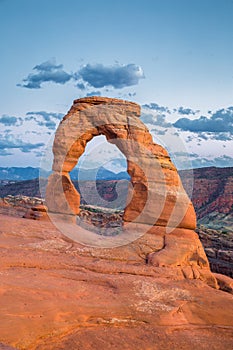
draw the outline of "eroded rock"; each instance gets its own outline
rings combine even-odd
[[[153,143],[152,137],[146,127],[140,120],[140,108],[136,103],[114,99],[99,97],[89,97],[76,100],[68,113],[61,122],[56,132],[53,149],[54,156],[53,173],[50,177],[46,193],[46,202],[51,212],[75,215],[79,214],[80,196],[74,187],[70,179],[69,173],[76,165],[80,156],[84,153],[86,145],[92,138],[98,135],[105,135],[108,141],[116,145],[127,158],[128,168],[127,170],[131,177],[132,191],[129,195],[132,199],[124,211],[124,221],[146,224],[194,229],[196,225],[196,219],[193,207],[182,185],[177,171],[165,149],[158,145]]]
[[[32,207],[28,209],[24,216],[22,217],[24,218],[38,220],[49,220],[47,213],[47,208],[46,206],[42,204],[38,204],[38,205]]]
[[[131,102],[101,97],[90,97],[76,100],[68,113],[61,122],[56,132],[53,148],[54,157],[53,166],[53,173],[49,178],[46,194],[46,202],[50,212],[58,216],[75,217],[80,211],[80,195],[75,188],[70,179],[69,173],[76,165],[80,156],[84,153],[86,145],[92,138],[98,135],[105,135],[108,141],[116,145],[125,156],[127,160],[127,170],[131,177],[131,185],[129,196],[131,200],[124,211],[123,218],[125,235],[144,229],[147,225],[146,232],[151,236],[158,234],[163,238],[164,246],[151,252],[146,256],[142,250],[141,254],[150,265],[161,267],[179,267],[184,269],[183,274],[184,278],[200,278],[205,280],[211,285],[217,287],[216,281],[209,269],[209,264],[198,237],[193,230],[196,226],[196,218],[194,209],[182,185],[179,175],[166,150],[161,146],[154,143],[148,129],[140,120],[140,107],[136,104]],[[123,250],[126,257],[131,255],[131,250],[135,243],[129,243]],[[117,256],[120,248],[112,248],[109,253],[105,252],[105,256]],[[143,247],[144,236],[138,240]],[[190,266],[189,272],[185,271],[185,266]],[[137,226],[128,226],[129,223]]]

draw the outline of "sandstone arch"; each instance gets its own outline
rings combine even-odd
[[[56,132],[53,147],[54,158],[52,175],[50,175],[46,191],[46,201],[51,217],[55,216],[54,224],[68,237],[82,244],[86,244],[92,247],[90,251],[91,256],[129,261],[139,263],[144,259],[148,264],[159,267],[176,267],[177,278],[200,278],[216,288],[216,281],[209,269],[209,264],[202,246],[198,237],[194,230],[196,226],[196,217],[192,204],[184,190],[177,171],[165,149],[158,145],[153,143],[152,137],[146,127],[140,120],[140,107],[136,104],[131,102],[101,97],[89,97],[76,100],[68,113],[61,122]],[[92,138],[101,134],[105,135],[108,141],[115,144],[127,158],[128,173],[130,173],[133,191],[131,200],[124,212],[124,228],[116,241],[106,239],[106,245],[104,245],[101,236],[94,234],[94,244],[93,237],[89,231],[84,232],[78,228],[79,239],[76,240],[77,228],[73,236],[72,228],[78,226],[64,223],[57,225],[58,217],[62,216],[62,221],[68,217],[75,217],[79,212],[80,196],[74,187],[70,179],[69,172],[74,168],[86,145]]]
[[[68,113],[61,122],[56,132],[53,148],[54,157],[53,168],[53,174],[50,176],[46,194],[46,201],[50,211],[56,213],[75,215],[79,213],[80,196],[74,187],[70,179],[69,172],[74,168],[85,149],[87,143],[94,137],[98,135],[105,135],[108,141],[115,144],[125,156],[127,160],[128,169],[133,187],[132,199],[124,213],[124,221],[130,223],[133,219],[137,222],[162,226],[179,227],[193,229],[196,225],[194,209],[184,190],[176,169],[164,148],[154,143],[148,129],[140,120],[140,108],[136,103],[115,99],[100,97],[89,97],[76,100]],[[147,205],[146,210],[142,211]]]

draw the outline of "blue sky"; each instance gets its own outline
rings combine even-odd
[[[217,165],[222,166],[233,166],[233,20],[233,0],[120,0],[116,1],[44,0],[0,0],[0,22],[1,74],[0,87],[1,93],[0,116],[0,166],[38,166],[44,148],[63,115],[67,112],[74,99],[91,94],[95,94],[132,100],[143,106],[142,119],[151,131],[156,141],[161,143],[171,152],[173,159],[179,167],[183,167],[182,162],[188,157],[193,166]],[[174,150],[174,139],[175,135],[179,139]]]

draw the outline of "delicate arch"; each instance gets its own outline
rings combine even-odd
[[[56,132],[53,148],[54,157],[53,172],[49,179],[46,194],[46,202],[50,211],[55,213],[75,215],[79,214],[80,196],[70,180],[69,172],[75,167],[80,157],[84,152],[87,143],[94,137],[100,135],[105,135],[108,141],[116,145],[125,156],[127,160],[127,170],[131,178],[133,193],[128,194],[133,198],[125,210],[123,218],[125,222],[137,222],[143,224],[180,227],[195,228],[195,213],[193,207],[184,190],[177,172],[166,151],[160,146],[153,143],[152,137],[146,127],[140,120],[140,108],[137,104],[122,100],[99,97],[89,97],[73,101],[73,106],[60,124]],[[171,218],[175,217],[176,223]],[[171,215],[174,211],[176,215]]]

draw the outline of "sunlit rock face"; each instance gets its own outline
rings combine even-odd
[[[131,201],[125,209],[124,216],[124,222],[135,222],[144,224],[175,227],[194,229],[196,224],[195,212],[192,205],[183,188],[176,169],[171,160],[166,150],[153,142],[152,137],[147,128],[140,120],[140,106],[135,103],[121,100],[101,97],[89,97],[73,101],[73,105],[58,127],[53,146],[54,159],[53,166],[53,173],[49,180],[49,184],[47,188],[46,202],[51,212],[75,215],[79,213],[80,196],[74,187],[70,179],[69,173],[76,165],[80,156],[84,153],[86,145],[92,138],[98,135],[105,135],[108,141],[116,145],[126,157],[128,166],[127,170],[131,178],[132,188],[129,194]]]
[[[140,239],[135,239],[125,247],[112,249],[108,253],[105,249],[105,258],[120,255],[126,259],[132,256],[132,249],[141,250],[139,260],[143,257],[144,261],[151,265],[161,267],[172,266],[182,268],[184,276],[188,278],[200,278],[208,280],[210,284],[215,285],[215,280],[210,273],[208,261],[198,237],[193,230],[196,226],[196,218],[194,209],[183,187],[176,169],[167,152],[163,147],[154,143],[152,137],[147,128],[140,120],[140,106],[135,103],[121,100],[101,97],[89,97],[75,100],[70,110],[61,122],[56,132],[53,147],[54,158],[53,163],[53,173],[49,179],[46,194],[46,203],[50,212],[74,217],[80,213],[80,196],[71,181],[69,173],[76,165],[80,156],[84,153],[86,145],[92,138],[98,135],[105,135],[108,141],[117,146],[127,159],[127,170],[131,178],[131,186],[128,195],[130,199],[128,204],[124,211],[123,220],[126,234],[134,230],[139,232]]]

